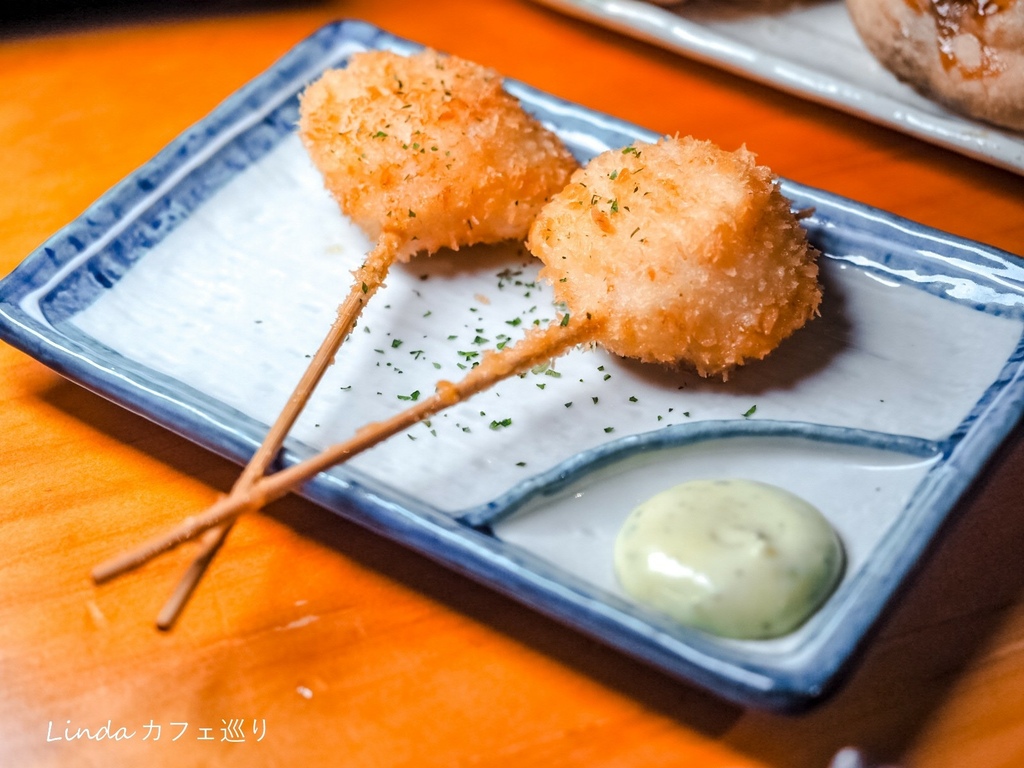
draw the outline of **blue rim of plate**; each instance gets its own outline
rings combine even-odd
[[[619,439],[578,455],[481,506],[453,516],[340,466],[301,487],[303,496],[382,535],[399,542],[550,617],[668,673],[742,705],[796,712],[820,702],[835,690],[893,598],[960,499],[1024,412],[1024,342],[1022,338],[988,389],[953,433],[938,441],[813,424],[765,421],[698,422]],[[776,659],[724,645],[605,592],[492,535],[490,525],[537,494],[550,492],[571,479],[628,456],[706,440],[755,435],[816,440],[938,458],[905,510],[913,524],[897,523],[872,556],[872,566],[844,584],[825,610],[814,617],[814,645],[798,664],[780,665]],[[112,286],[154,244],[230,178],[269,151],[293,131],[298,92],[327,68],[341,65],[354,50],[386,48],[407,54],[423,47],[361,21],[339,21],[318,30],[100,198],[79,217],[50,238],[0,282],[0,338],[81,385],[228,459],[244,464],[258,446],[266,426],[125,359],[70,327],[66,320]],[[811,240],[825,255],[988,313],[1024,317],[1024,271],[1011,254],[961,239],[823,191],[782,179],[783,191],[799,209],[814,209],[805,222]],[[512,81],[505,85],[528,109],[567,138],[582,161],[603,149],[658,139],[658,135]],[[313,452],[307,447],[290,443],[281,464],[293,464]],[[32,295],[48,295],[46,310],[33,311]]]

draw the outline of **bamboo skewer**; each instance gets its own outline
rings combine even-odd
[[[146,542],[137,548],[100,564],[91,574],[98,585],[140,566],[163,553],[210,530],[230,523],[243,513],[258,509],[283,496],[318,473],[347,460],[413,425],[465,400],[504,379],[523,372],[562,354],[574,346],[593,341],[601,326],[589,317],[579,319],[565,315],[560,322],[541,330],[532,330],[514,346],[486,353],[480,363],[457,383],[439,381],[435,395],[382,421],[366,425],[347,441],[333,445],[311,458],[262,478],[220,499],[203,513],[187,519],[177,527]]]
[[[191,596],[213,558],[225,541],[234,523],[228,522],[209,530],[201,537],[201,551],[194,559],[156,618],[156,626],[162,630],[169,630],[176,622],[188,600]]]
[[[282,410],[231,489],[231,498],[244,492],[263,476],[279,452],[288,434],[343,343],[349,335],[367,302],[384,282],[401,241],[396,235],[384,232],[359,269],[353,272],[354,280],[350,292],[338,309],[334,322]],[[203,538],[201,549],[158,615],[157,626],[161,629],[169,629],[174,624],[207,568],[231,531],[234,521],[229,521]]]

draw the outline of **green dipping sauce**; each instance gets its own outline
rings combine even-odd
[[[744,639],[763,639],[781,636],[794,630],[820,607],[841,578],[845,560],[843,549],[835,530],[815,507],[786,490],[760,482],[730,479],[689,481],[658,494],[631,511],[615,542],[615,568],[619,581],[630,596],[680,622],[720,636]]]

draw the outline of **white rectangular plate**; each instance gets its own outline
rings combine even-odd
[[[1024,274],[1014,257],[824,192],[781,180],[795,207],[815,211],[803,222],[822,255],[823,313],[761,363],[748,365],[723,382],[623,361],[599,351],[575,350],[546,369],[510,380],[307,483],[301,494],[638,658],[739,703],[781,709],[805,708],[829,693],[960,496],[1021,416]],[[323,336],[369,243],[330,200],[294,133],[298,94],[305,85],[358,50],[381,47],[408,53],[420,47],[360,22],[338,22],[311,36],[108,193],[0,281],[0,337],[81,384],[234,461],[245,462],[255,449]],[[629,600],[612,576],[610,544],[631,506],[662,488],[693,477],[749,477],[785,486],[818,506],[840,533],[849,559],[844,580],[823,608],[797,631],[774,641],[727,641],[673,623]],[[418,258],[394,269],[297,424],[282,461],[288,465],[404,407],[443,378],[456,379],[478,353],[554,316],[550,293],[519,244]],[[560,134],[580,159],[655,135],[513,82],[506,83],[527,108]]]

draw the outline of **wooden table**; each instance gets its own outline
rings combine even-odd
[[[824,766],[842,745],[859,745],[876,758],[914,766],[1016,766],[1024,764],[1024,521],[1018,492],[1024,449],[1018,436],[976,487],[885,621],[855,673],[837,696],[811,713],[795,717],[745,711],[660,675],[304,501],[291,497],[241,521],[174,632],[157,632],[152,619],[192,553],[184,549],[100,589],[88,580],[90,567],[205,506],[237,476],[238,468],[78,387],[8,346],[0,344],[0,530],[4,553],[0,574],[0,764],[14,766],[137,765],[423,766],[576,765]],[[0,269],[4,275],[42,241],[228,95],[321,25],[338,17],[363,18],[401,35],[486,64],[542,89],[661,132],[692,134],[732,149],[744,142],[780,174],[1018,254],[1024,253],[1024,179],[523,2],[448,0],[417,4],[380,1],[266,5],[190,18],[136,4],[133,12],[8,32],[0,41]],[[70,739],[83,727],[95,732],[109,723],[111,739]],[[223,726],[242,720],[245,741],[225,741]]]

